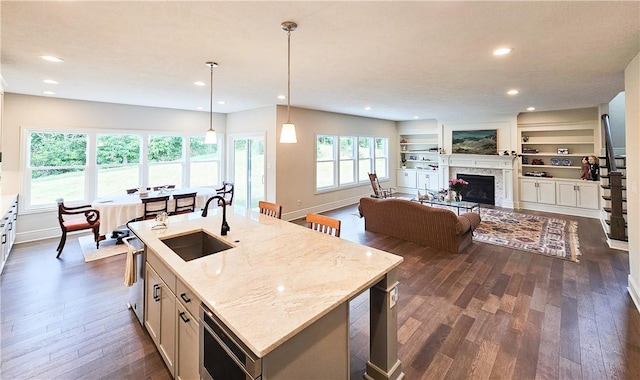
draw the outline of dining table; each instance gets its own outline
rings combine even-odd
[[[141,194],[137,191],[136,193],[111,196],[97,199],[91,203],[92,207],[100,212],[100,223],[99,234],[105,236],[131,220],[141,217],[145,211],[141,199]],[[203,208],[207,200],[216,193],[215,187],[199,187],[195,188],[165,189],[158,191],[149,191],[145,197],[153,197],[169,195],[168,208],[169,213],[175,210],[175,203],[174,194],[183,194],[196,192],[195,208]]]

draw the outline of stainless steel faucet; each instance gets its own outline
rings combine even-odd
[[[211,201],[215,199],[218,199],[222,205],[223,209],[221,232],[221,236],[226,236],[228,231],[230,231],[230,228],[226,220],[226,202],[225,198],[219,195],[216,195],[209,198],[206,203],[202,211],[202,217],[207,217],[208,213],[208,208]]]

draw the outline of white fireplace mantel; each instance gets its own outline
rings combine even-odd
[[[443,181],[443,184],[447,184],[450,178],[455,178],[455,173],[495,175],[495,202],[497,207],[514,208],[514,173],[513,175],[516,156],[511,156],[464,154],[444,154],[439,156],[439,166]]]
[[[450,167],[480,168],[489,169],[508,169],[513,170],[513,167],[516,156],[483,155],[469,154],[444,154],[439,156],[440,158],[440,165],[444,165]]]

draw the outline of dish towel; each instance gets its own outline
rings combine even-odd
[[[134,246],[126,243],[127,248],[125,268],[124,279],[124,285],[128,287],[132,286],[137,280],[136,275],[137,271],[135,258],[136,250]]]

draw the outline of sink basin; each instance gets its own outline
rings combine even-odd
[[[202,231],[198,231],[184,235],[171,238],[163,239],[162,242],[176,253],[181,258],[185,261],[189,261],[227,250],[235,247],[226,242],[216,238]]]

